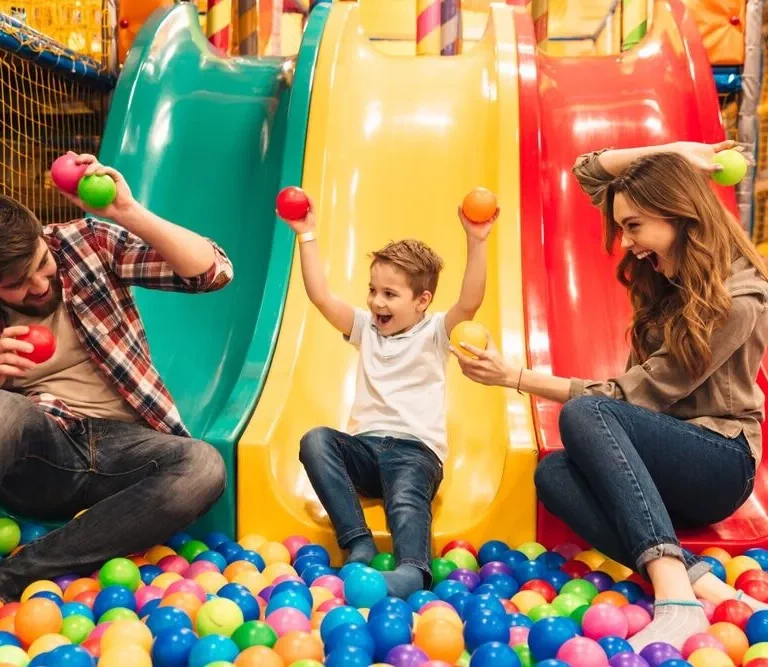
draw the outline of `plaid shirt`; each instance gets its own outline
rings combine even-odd
[[[153,289],[194,293],[214,291],[227,285],[233,279],[233,268],[225,253],[214,243],[215,261],[206,272],[191,278],[180,277],[161,256],[141,239],[120,227],[91,219],[82,219],[65,224],[47,226],[44,231],[44,239],[57,262],[62,288],[62,299],[79,338],[88,350],[93,361],[111,379],[122,396],[151,427],[161,432],[183,436],[189,435],[174,401],[151,360],[146,334],[130,288],[136,286]],[[50,394],[28,396],[68,431],[83,420],[71,412],[65,403]],[[0,309],[0,329],[8,325],[7,315]]]

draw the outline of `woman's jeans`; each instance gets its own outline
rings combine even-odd
[[[649,562],[664,556],[677,557],[686,564],[691,583],[711,569],[705,561],[681,548],[673,527],[700,527],[718,522],[730,516],[750,495],[754,483],[755,463],[743,433],[733,440],[699,426],[615,399],[586,396],[573,399],[563,406],[559,423],[564,450],[550,454],[539,463],[535,476],[537,492],[544,506],[603,554],[643,574]]]

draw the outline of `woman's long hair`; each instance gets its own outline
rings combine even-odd
[[[745,256],[765,280],[768,276],[763,260],[735,218],[722,204],[711,187],[709,177],[694,167],[683,157],[675,153],[662,153],[638,159],[608,185],[604,202],[604,237],[606,250],[611,253],[622,232],[614,217],[614,198],[622,193],[634,208],[650,216],[665,219],[676,227],[676,239],[665,262],[672,279],[653,269],[650,262],[638,259],[628,251],[618,266],[617,278],[628,289],[633,309],[633,318],[628,331],[632,349],[641,363],[663,344],[674,359],[694,378],[700,376],[711,362],[711,338],[713,330],[727,318],[731,307],[731,298],[724,284],[730,273],[732,261]]]

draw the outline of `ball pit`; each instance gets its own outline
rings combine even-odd
[[[333,569],[326,549],[297,535],[278,543],[254,534],[235,542],[222,533],[211,533],[200,540],[181,533],[141,554],[110,560],[90,577],[67,575],[29,585],[18,601],[0,606],[0,666],[22,667],[319,667],[664,667],[768,667],[768,611],[754,612],[740,599],[704,605],[712,626],[688,638],[679,650],[660,641],[635,654],[627,640],[652,622],[653,606],[648,584],[624,567],[593,551],[563,544],[550,551],[533,541],[512,547],[495,539],[477,547],[459,539],[446,545],[431,563],[434,585],[403,600],[388,597],[382,573],[394,569],[393,554],[379,554],[370,567],[356,563]],[[715,546],[702,552],[718,577],[760,600],[768,598],[768,550],[756,549],[734,556]],[[45,530],[36,524],[18,525],[7,518],[0,525],[6,551],[43,535]]]

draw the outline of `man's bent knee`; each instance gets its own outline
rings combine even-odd
[[[316,427],[307,432],[300,440],[299,457],[300,461],[305,462],[321,459],[328,450],[329,446],[334,442],[333,434],[333,430],[327,427]]]
[[[180,462],[181,474],[178,492],[185,497],[186,502],[190,502],[198,512],[207,510],[223,493],[227,482],[226,466],[222,456],[216,448],[206,442],[199,440],[190,439],[185,442]]]
[[[45,416],[37,405],[21,394],[0,390],[0,443],[6,442],[15,438],[21,438],[26,427]]]

